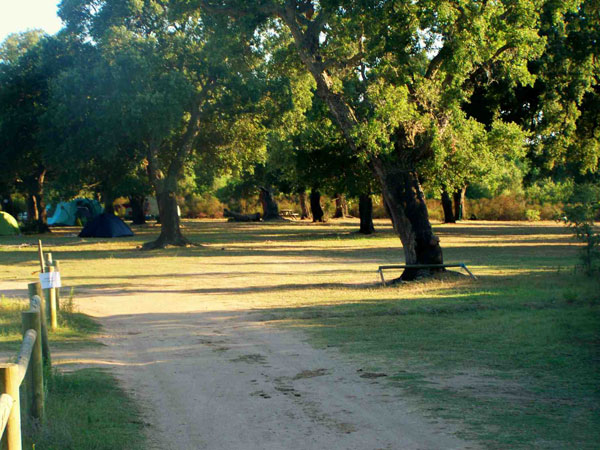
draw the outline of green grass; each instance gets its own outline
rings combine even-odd
[[[487,448],[499,449],[554,448],[596,449],[600,438],[600,296],[597,280],[564,271],[529,274],[526,278],[512,277],[501,280],[482,280],[467,287],[435,290],[436,296],[406,300],[388,300],[337,305],[271,309],[265,316],[266,320],[282,320],[284,325],[308,330],[316,347],[336,347],[369,370],[387,373],[389,384],[399,389],[432,418],[442,418],[459,423],[464,438],[478,440]],[[381,289],[401,295],[417,289],[418,285]],[[424,290],[435,281],[421,283]]]
[[[46,373],[46,389],[45,420],[40,424],[29,423],[24,419],[23,440],[25,449],[48,450],[93,450],[144,449],[143,424],[140,420],[138,409],[119,387],[117,382],[109,373],[99,370],[85,369],[67,373],[55,371]],[[50,335],[51,350],[64,349],[74,350],[84,345],[100,345],[91,338],[100,330],[99,324],[87,316],[74,311],[69,298],[63,298],[63,309],[59,315],[59,329]],[[16,299],[7,299],[3,295],[0,299],[0,350],[9,355],[18,353],[22,341],[20,320],[20,312],[28,308],[28,302]]]
[[[33,426],[24,447],[39,450],[133,450],[145,448],[143,433],[144,424],[136,407],[118,386],[117,382],[109,373],[95,369],[86,369],[64,374],[54,373],[50,378],[46,411],[46,420],[42,426]]]
[[[61,348],[67,345],[84,345],[88,346],[99,345],[93,338],[93,334],[99,331],[99,324],[89,317],[76,311],[70,303],[69,298],[63,298],[63,308],[59,313],[59,328],[51,336],[51,347]],[[0,352],[7,353],[16,353],[20,347],[22,339],[21,322],[21,312],[29,308],[29,302],[22,299],[8,298],[0,295]]]
[[[557,223],[473,222],[436,226],[447,262],[465,262],[478,277],[478,282],[455,275],[408,285],[379,287],[376,266],[403,262],[403,253],[388,222],[376,221],[377,234],[370,237],[356,235],[357,221],[335,221],[322,225],[302,223],[240,224],[203,220],[185,222],[184,234],[203,247],[170,248],[154,252],[138,251],[139,245],[156,237],[157,227],[138,228],[133,238],[111,240],[75,238],[73,229],[59,229],[43,242],[61,262],[65,283],[79,291],[109,296],[131,291],[145,296],[185,295],[188,302],[200,301],[202,310],[249,310],[268,321],[305,330],[316,347],[336,347],[363,369],[386,373],[389,377],[377,380],[395,390],[433,420],[440,418],[455,422],[463,435],[493,449],[520,448],[576,449],[597,448],[600,437],[600,289],[597,281],[574,271],[579,245],[571,238],[571,231]],[[37,268],[36,238],[13,237],[0,242],[0,271],[7,281],[26,282]]]

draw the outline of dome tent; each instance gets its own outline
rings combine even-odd
[[[79,218],[84,224],[91,219],[101,214],[103,209],[97,200],[91,200],[84,198],[78,198],[68,202],[60,202],[56,207],[52,216],[48,218],[48,224],[51,226],[63,225],[70,226],[74,226]],[[46,211],[50,212],[51,208],[49,204]]]
[[[112,214],[103,213],[88,222],[79,235],[79,237],[118,237],[133,236],[134,234],[130,228],[119,218]]]
[[[0,210],[0,236],[18,235],[20,232],[17,220],[13,216],[6,212]]]

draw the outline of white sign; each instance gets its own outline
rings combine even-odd
[[[48,272],[39,274],[42,289],[59,288],[61,287],[61,283],[60,272]]]

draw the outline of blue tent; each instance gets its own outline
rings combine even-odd
[[[70,202],[60,202],[57,206],[52,217],[48,217],[47,221],[49,226],[60,225],[68,225],[70,226],[75,225],[77,207]],[[47,209],[49,211],[48,206]]]
[[[79,234],[79,237],[116,237],[133,236],[134,234],[130,228],[119,218],[111,214],[104,213],[89,221]]]
[[[72,226],[76,224],[77,219],[79,219],[85,224],[86,222],[102,213],[102,207],[98,201],[83,198],[79,198],[68,202],[60,202],[57,206],[52,216],[48,218],[48,223],[50,226],[63,225]],[[46,211],[50,212],[50,208],[48,206]]]

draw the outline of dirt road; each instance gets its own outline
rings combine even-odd
[[[276,327],[259,320],[259,312],[248,310],[225,295],[203,302],[203,296],[182,287],[191,280],[183,278],[175,281],[155,279],[140,292],[131,287],[120,289],[98,287],[78,290],[77,305],[80,310],[97,318],[104,328],[101,340],[106,346],[80,350],[75,354],[57,354],[53,356],[56,365],[71,369],[90,366],[110,368],[125,388],[141,406],[147,426],[149,448],[164,450],[352,449],[361,450],[390,449],[466,449],[475,447],[456,438],[452,425],[426,419],[401,398],[401,391],[387,386],[384,379],[362,370],[361,363],[350,361],[332,349],[320,350],[311,347],[301,332]],[[26,294],[6,286],[1,286],[12,295]]]

